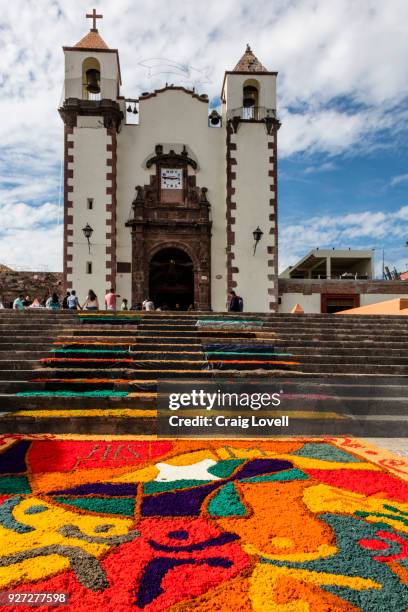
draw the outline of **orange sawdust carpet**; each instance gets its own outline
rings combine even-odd
[[[10,609],[29,609],[29,594],[54,594],[68,600],[65,610],[223,611],[336,612],[404,612],[408,607],[408,462],[352,439],[224,440],[163,440],[129,437],[33,436],[3,436],[0,441],[0,598],[9,597]],[[37,609],[51,610],[52,600],[37,600]]]

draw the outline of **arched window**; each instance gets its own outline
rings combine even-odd
[[[82,97],[86,100],[101,100],[101,95],[100,80],[101,82],[100,64],[97,59],[91,57],[85,59],[82,66]]]
[[[259,99],[259,84],[257,80],[251,79],[246,81],[243,86],[243,110],[242,119],[258,119]]]

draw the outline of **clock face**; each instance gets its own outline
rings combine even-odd
[[[183,172],[182,168],[161,168],[161,188],[166,189],[181,190],[183,187]]]

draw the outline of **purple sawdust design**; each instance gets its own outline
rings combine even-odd
[[[293,467],[292,463],[286,460],[274,459],[255,459],[243,465],[241,469],[232,476],[230,480],[237,480],[245,478],[264,475],[264,474],[277,472],[289,469]]]
[[[199,516],[204,499],[213,491],[227,483],[244,478],[248,478],[290,469],[294,466],[290,461],[286,461],[282,459],[254,459],[247,463],[237,472],[228,478],[222,479],[200,486],[189,489],[184,489],[176,491],[166,491],[162,493],[147,495],[143,498],[142,505],[142,516]]]
[[[52,492],[52,495],[83,495],[96,494],[116,497],[125,496],[135,496],[137,491],[137,485],[125,483],[118,484],[108,483],[89,483],[72,488],[55,491]]]
[[[174,530],[176,531],[171,531],[167,534],[169,538],[179,540],[184,540],[188,539],[188,532],[185,530]]]
[[[27,440],[17,442],[0,454],[0,473],[5,474],[7,473],[12,474],[27,472],[27,468],[25,459],[26,453],[30,447],[31,441]]]
[[[149,540],[149,545],[155,550],[165,552],[192,552],[202,550],[209,547],[223,545],[239,539],[239,536],[230,532],[224,532],[219,536],[211,538],[201,542],[188,545],[176,546],[170,546],[158,543],[153,540]]]
[[[200,513],[201,506],[207,496],[219,486],[218,482],[208,484],[190,489],[179,490],[177,491],[145,496],[142,502],[142,516],[198,516]]]
[[[223,557],[212,557],[205,559],[174,559],[167,557],[158,557],[149,562],[144,571],[135,603],[139,608],[143,608],[153,601],[164,592],[161,586],[162,581],[168,571],[178,566],[185,565],[201,565],[205,564],[211,567],[218,567],[227,569],[232,566],[232,561]]]

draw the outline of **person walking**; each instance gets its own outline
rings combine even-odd
[[[112,311],[116,311],[116,301],[120,296],[119,294],[115,293],[114,289],[110,288],[106,293],[105,298],[105,305],[107,310]]]
[[[71,292],[67,299],[68,308],[71,310],[75,310],[80,309],[80,306],[78,298],[75,290],[71,290]]]
[[[20,295],[14,300],[13,305],[13,309],[18,310],[24,310],[23,295]]]
[[[92,289],[90,289],[86,300],[82,308],[86,310],[93,310],[91,311],[99,310],[99,302],[97,296]]]
[[[56,310],[60,309],[60,304],[59,300],[58,295],[54,292],[51,297],[49,297],[46,303],[46,308],[49,309]]]

